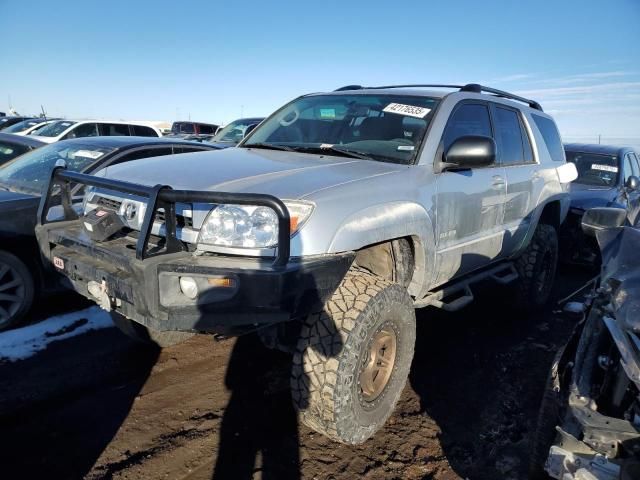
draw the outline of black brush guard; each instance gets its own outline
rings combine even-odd
[[[264,194],[216,192],[185,190],[175,190],[165,185],[148,186],[69,171],[63,166],[56,166],[52,171],[46,193],[42,196],[38,211],[37,225],[79,219],[78,215],[72,207],[72,184],[77,184],[102,188],[148,198],[147,206],[140,233],[136,245],[136,259],[143,260],[149,256],[148,245],[156,214],[159,209],[164,209],[165,217],[165,253],[173,253],[185,250],[185,245],[176,237],[176,203],[198,203],[252,205],[271,208],[276,214],[278,219],[278,244],[273,266],[282,267],[288,263],[290,255],[290,218],[287,208],[281,200],[273,196]],[[54,206],[52,200],[55,195],[60,194],[64,217],[51,221],[47,220],[49,210]],[[59,187],[59,193],[55,190]]]

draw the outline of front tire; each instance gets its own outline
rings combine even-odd
[[[554,284],[558,261],[558,238],[556,230],[553,226],[545,224],[539,224],[536,229],[531,240],[524,253],[516,261],[514,265],[520,277],[515,281],[515,307],[522,309],[538,309],[543,307],[548,303]]]
[[[0,331],[12,328],[18,325],[31,308],[34,300],[35,288],[34,278],[25,264],[19,258],[12,254],[4,251],[0,251]]]
[[[117,313],[111,312],[112,320],[119,330],[134,341],[146,344],[156,345],[163,348],[175,345],[183,342],[194,336],[194,333],[173,331],[159,331],[148,328]]]
[[[300,414],[302,422],[314,430],[342,443],[351,444],[363,443],[382,427],[392,412],[405,386],[413,356],[415,340],[415,314],[411,297],[403,287],[363,270],[352,269],[347,274],[339,287],[321,311],[310,315],[305,319],[294,357],[291,382],[293,401]]]

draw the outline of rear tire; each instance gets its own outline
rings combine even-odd
[[[300,413],[301,421],[314,430],[342,443],[361,444],[382,427],[392,412],[405,386],[413,356],[415,340],[415,314],[412,300],[405,288],[363,270],[351,269],[322,311],[309,315],[304,321],[293,361],[291,385],[294,404]]]
[[[545,224],[539,224],[536,229],[531,240],[524,253],[516,260],[515,267],[520,277],[514,282],[515,292],[515,307],[522,309],[538,309],[545,306],[548,302],[554,285],[558,261],[558,238],[556,230],[553,226]]]
[[[148,328],[117,313],[111,311],[111,316],[114,323],[120,330],[120,331],[133,340],[141,343],[157,345],[162,348],[167,347],[181,343],[196,335],[194,333],[173,331],[159,331]]]
[[[4,251],[0,251],[0,331],[15,327],[22,321],[33,305],[35,290],[34,278],[25,264],[19,258],[12,254]]]

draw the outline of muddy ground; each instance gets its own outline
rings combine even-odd
[[[209,337],[196,337],[181,345],[160,351],[130,342],[113,327],[51,344],[45,352],[23,361],[0,366],[0,478],[96,479],[103,478],[132,479],[332,479],[353,478],[376,479],[526,479],[528,447],[547,371],[556,350],[573,329],[571,320],[553,315],[551,309],[526,317],[505,308],[507,291],[487,283],[481,290],[481,301],[454,315],[427,309],[418,311],[418,338],[412,372],[397,410],[383,430],[363,445],[355,447],[336,444],[298,424],[288,393],[289,356],[264,349],[253,336],[218,342]],[[564,268],[557,284],[555,298],[564,296],[588,280],[593,272]],[[67,296],[57,299],[57,307],[46,303],[47,312],[84,306],[81,300]]]

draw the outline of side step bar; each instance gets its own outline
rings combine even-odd
[[[414,308],[420,308],[428,306],[433,306],[450,312],[457,311],[468,305],[474,300],[474,296],[471,290],[471,285],[478,282],[489,278],[502,285],[506,285],[512,282],[518,278],[518,274],[512,262],[508,262],[482,272],[474,274],[462,279],[446,285],[440,289],[430,292],[423,298],[414,302]]]

